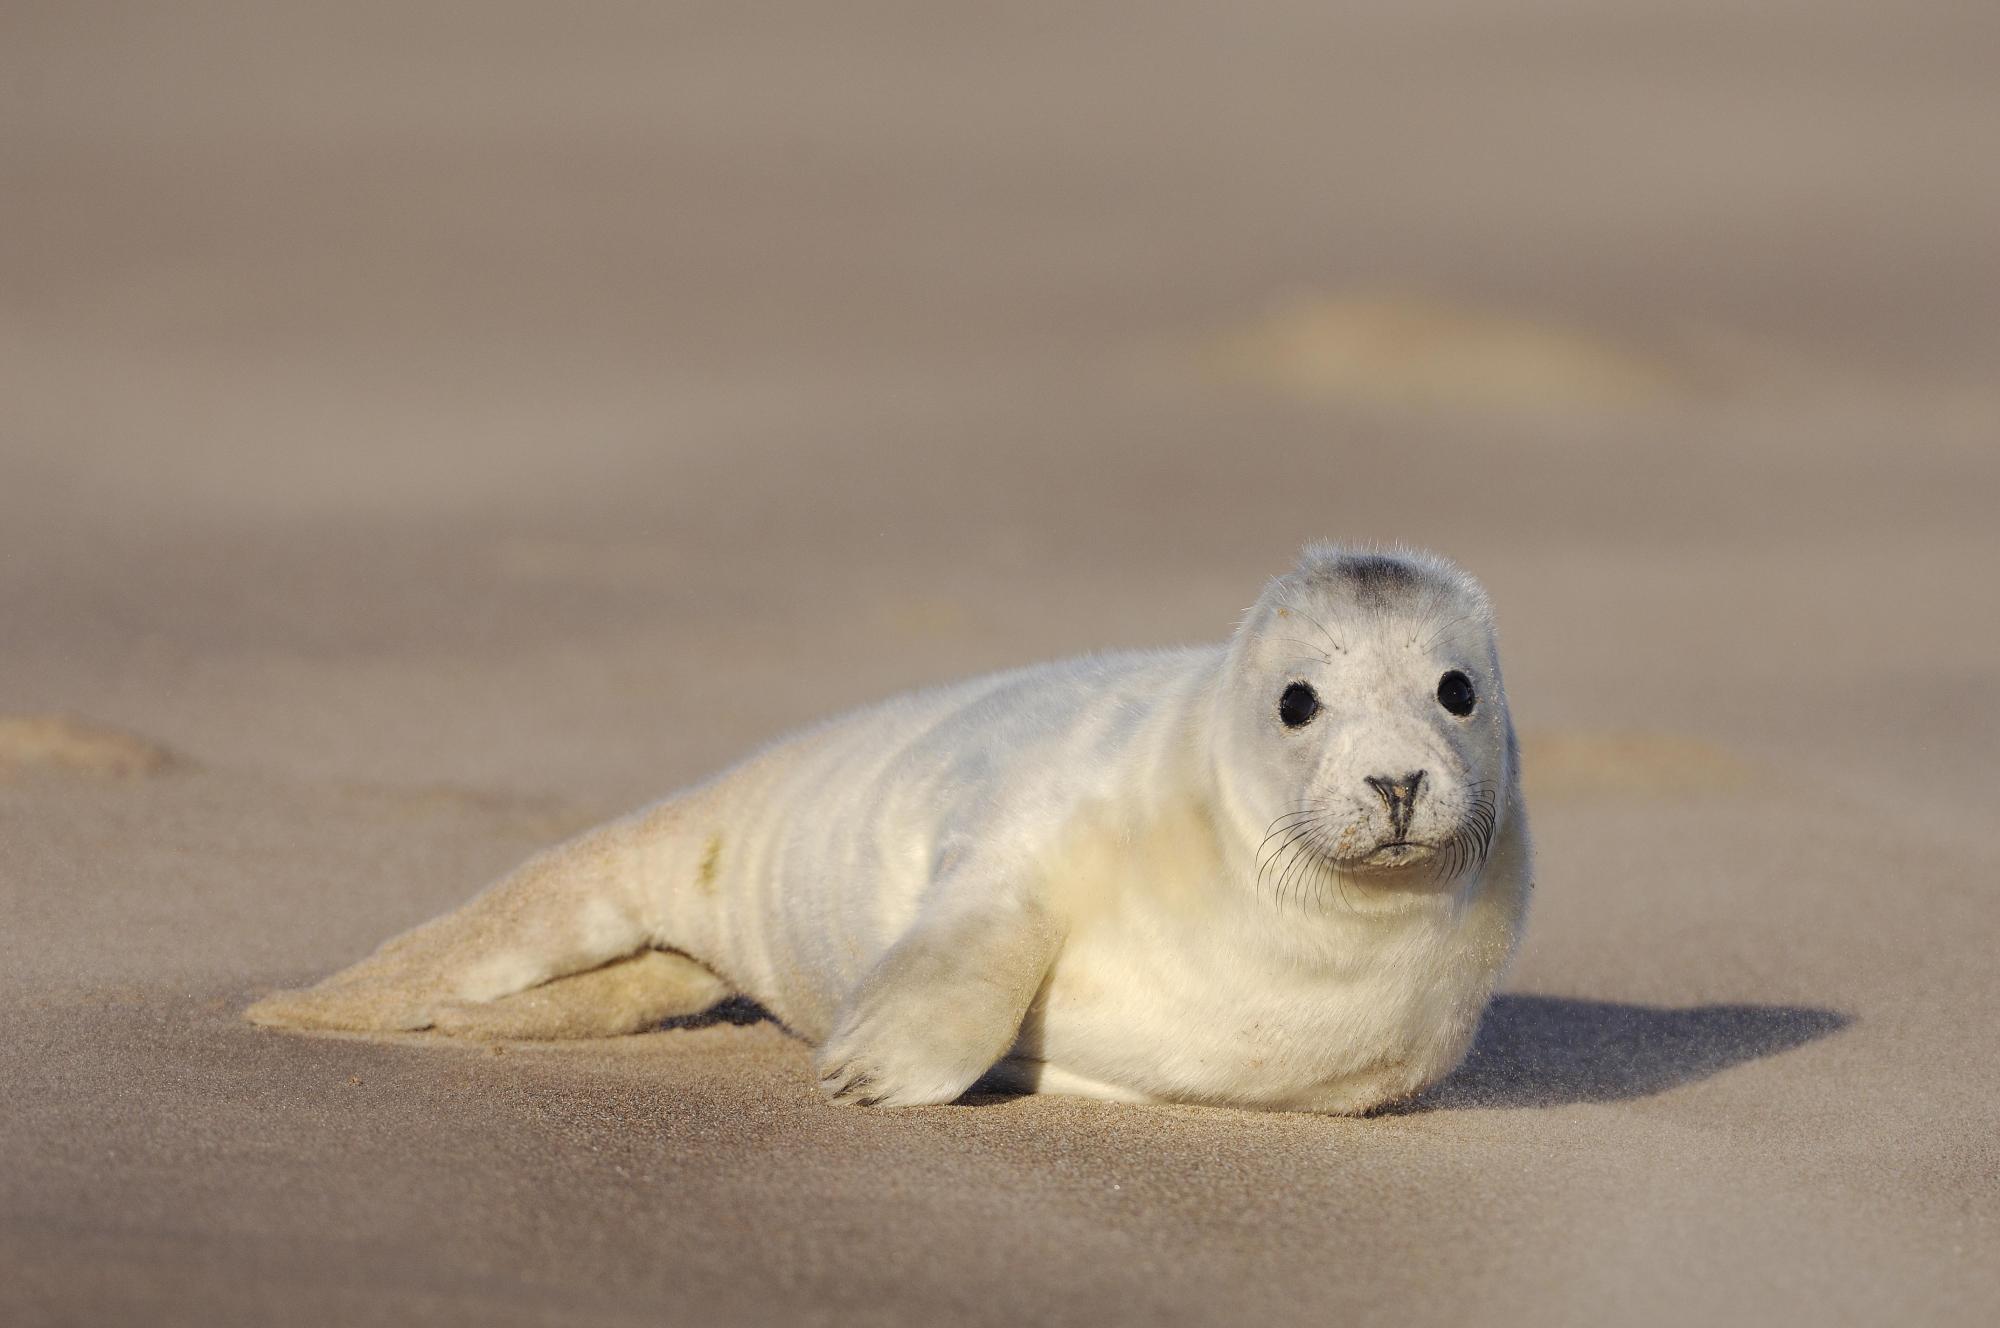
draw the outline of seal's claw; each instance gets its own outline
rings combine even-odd
[[[895,1107],[944,1104],[956,1100],[988,1067],[988,1057],[949,1036],[936,1020],[913,1024],[896,1016],[893,1003],[877,1009],[836,1033],[822,1050],[820,1089],[830,1101],[844,1105]]]
[[[850,1061],[822,1076],[820,1082],[822,1092],[834,1103],[846,1105],[872,1105],[875,1099],[862,1091],[873,1086],[875,1077],[865,1069],[858,1068]]]

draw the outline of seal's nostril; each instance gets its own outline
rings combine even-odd
[[[1414,800],[1427,775],[1427,771],[1419,770],[1398,777],[1366,776],[1364,782],[1376,791],[1384,800],[1392,805],[1396,802]]]
[[[1406,833],[1413,814],[1415,800],[1426,776],[1426,771],[1418,770],[1399,777],[1366,776],[1364,782],[1374,789],[1383,800],[1389,812],[1393,831],[1398,841]]]

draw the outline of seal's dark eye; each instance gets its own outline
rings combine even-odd
[[[1476,703],[1476,694],[1470,679],[1462,671],[1452,670],[1442,675],[1437,686],[1437,698],[1440,705],[1449,713],[1462,717],[1470,714]]]
[[[1279,714],[1282,721],[1287,727],[1298,728],[1307,724],[1317,715],[1322,706],[1316,692],[1309,684],[1295,681],[1286,687],[1279,700]]]

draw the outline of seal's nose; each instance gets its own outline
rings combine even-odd
[[[1397,777],[1369,776],[1364,781],[1381,796],[1387,806],[1391,821],[1393,840],[1400,842],[1405,838],[1414,810],[1415,801],[1426,775],[1425,771],[1419,770]]]

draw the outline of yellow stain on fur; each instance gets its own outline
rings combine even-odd
[[[707,840],[699,868],[697,884],[702,894],[714,894],[719,875],[721,853],[723,841],[721,834],[712,834]]]
[[[169,750],[145,739],[69,714],[0,716],[0,774],[25,769],[54,769],[103,777],[124,778],[158,774],[181,762]]]

